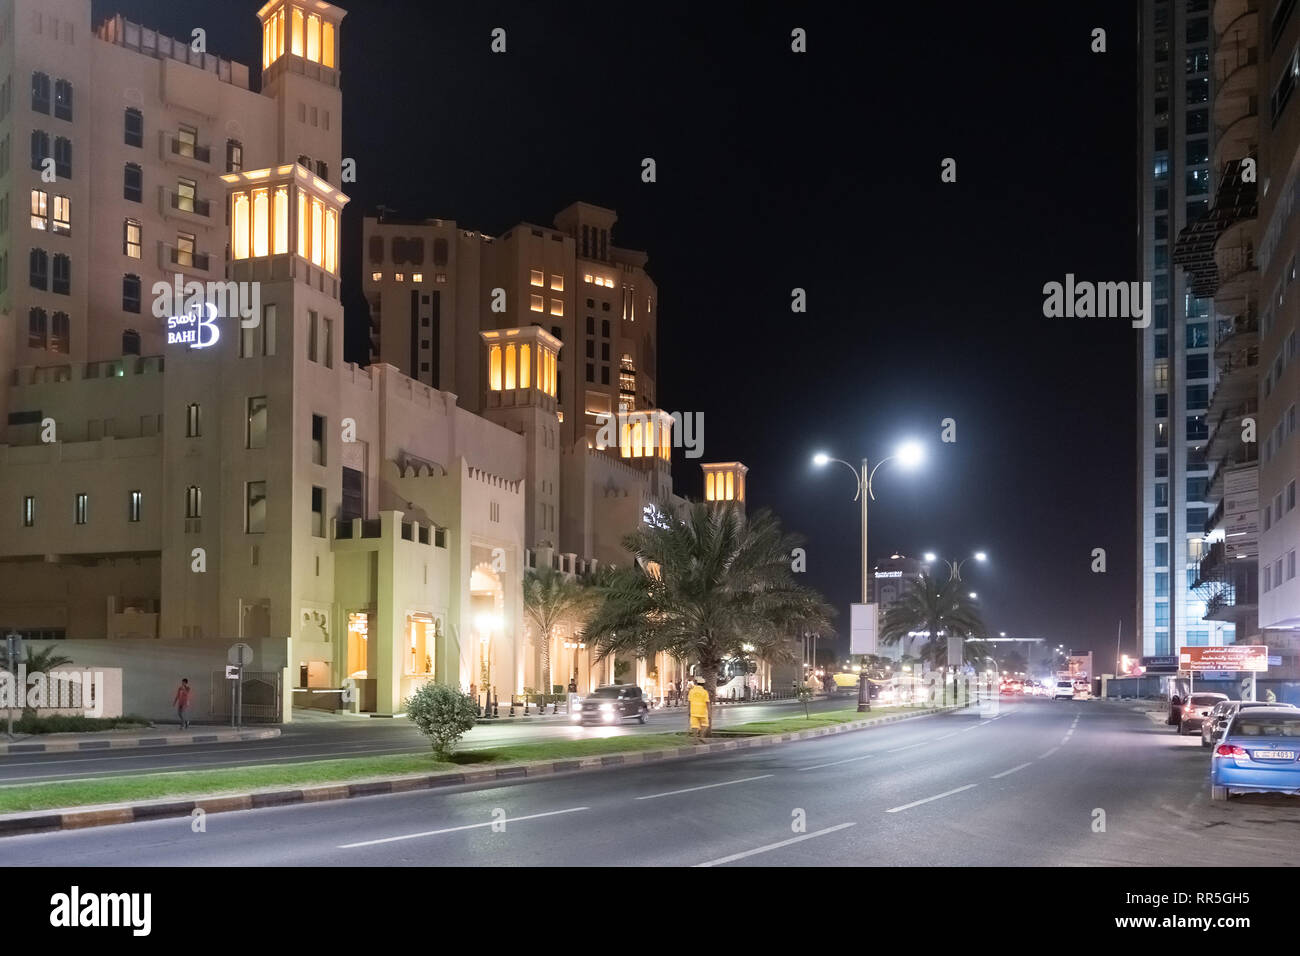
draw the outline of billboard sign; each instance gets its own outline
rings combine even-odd
[[[856,604],[851,605],[851,633],[850,654],[879,654],[878,608],[876,604]]]
[[[1179,651],[1179,671],[1201,672],[1212,671],[1234,671],[1266,672],[1269,666],[1267,645],[1226,645],[1222,646],[1182,646]]]

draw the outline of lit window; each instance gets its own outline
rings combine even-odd
[[[564,313],[563,301],[558,299],[552,299],[551,302],[550,314],[556,316],[562,316]]]
[[[332,274],[336,271],[336,212],[332,209],[327,209],[325,219],[325,255],[324,268]],[[420,281],[418,273],[414,281]]]
[[[288,186],[282,185],[276,188],[274,199],[274,254],[283,254],[288,252],[289,215]]]
[[[514,389],[516,382],[516,348],[513,343],[507,345],[505,349],[505,389]]]
[[[320,19],[318,15],[312,14],[307,17],[306,53],[307,59],[313,62],[319,62],[320,56]]]
[[[531,297],[531,311],[542,312],[545,310],[544,297],[540,295],[534,294]]]
[[[69,197],[57,194],[54,198],[53,210],[52,231],[57,234],[70,234],[70,201]]]
[[[294,55],[302,57],[303,53],[303,30],[304,26],[303,13],[299,8],[292,9],[292,22],[291,51]]]
[[[498,344],[490,347],[489,356],[490,369],[489,367],[490,388],[495,391],[500,391],[502,378],[501,359],[501,348]]]
[[[544,273],[539,270],[530,270],[530,277],[531,285],[537,287],[542,287],[544,284]]]
[[[299,190],[297,194],[297,223],[298,231],[297,254],[302,257],[307,258],[307,206],[305,193]]]
[[[334,26],[330,21],[325,21],[322,25],[322,37],[321,42],[322,46],[321,57],[321,62],[323,66],[331,68],[335,66],[334,41]]]
[[[140,260],[142,252],[142,227],[139,221],[128,219],[124,223],[124,254]]]
[[[530,366],[532,357],[531,346],[526,343],[520,345],[520,349],[519,388],[530,388],[531,368]]]
[[[48,207],[48,195],[44,190],[32,189],[31,194],[31,212],[30,223],[32,228],[43,231],[47,229]]]
[[[423,274],[418,272],[412,274],[412,281],[416,283],[423,283]]]
[[[323,265],[323,215],[324,209],[323,204],[320,200],[313,197],[311,201],[312,211],[311,236],[312,250],[311,261],[318,266]]]
[[[562,275],[551,274],[551,290],[556,291],[564,291],[564,279]]]
[[[593,283],[593,276],[590,274],[584,274],[584,281],[587,283]]]
[[[383,276],[382,272],[373,272],[372,275],[372,281],[381,281]]]
[[[269,253],[269,194],[266,188],[252,190],[252,254],[256,257],[266,257]]]
[[[404,282],[404,273],[395,273],[394,277],[395,281],[400,282]]]
[[[249,255],[249,198],[247,193],[241,192],[232,195],[233,206],[232,219],[232,253],[234,259],[246,259]]]

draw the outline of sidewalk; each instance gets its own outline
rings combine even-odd
[[[225,726],[174,732],[153,728],[131,731],[109,731],[93,733],[68,733],[17,735],[11,742],[0,735],[0,755],[10,754],[53,753],[199,744],[269,739],[281,736],[279,727],[233,729]]]

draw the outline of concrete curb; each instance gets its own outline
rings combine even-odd
[[[29,743],[30,737],[21,741],[0,743],[0,755],[75,752],[214,743],[269,739],[280,737],[280,728],[268,728],[257,730],[236,730],[215,728],[204,732],[160,733],[144,736],[88,738],[84,735],[76,735],[79,739],[52,739]]]
[[[964,708],[943,706],[915,713],[891,715],[790,733],[750,737],[650,751],[634,751],[560,760],[520,762],[482,769],[366,779],[345,783],[322,784],[304,788],[259,791],[186,799],[169,798],[123,804],[0,815],[0,837],[190,816],[198,809],[205,814],[381,795],[464,785],[494,785],[503,781],[591,771],[756,748],[867,729],[899,721],[921,718]]]

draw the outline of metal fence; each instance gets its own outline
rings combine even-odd
[[[282,721],[282,700],[281,671],[262,671],[244,670],[242,677],[242,694],[241,717],[244,723],[278,723]],[[224,670],[211,672],[210,712],[213,718],[229,722],[232,714],[232,688],[238,682],[226,678]]]

